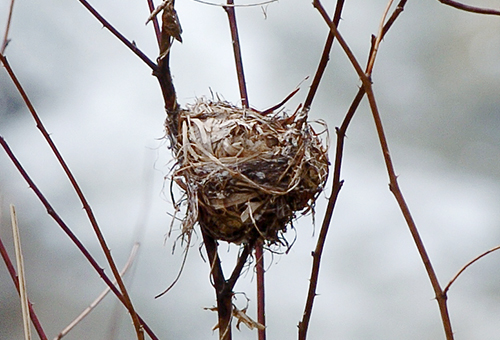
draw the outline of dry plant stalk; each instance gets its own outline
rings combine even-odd
[[[10,205],[11,222],[12,226],[13,235],[16,260],[18,271],[19,290],[20,296],[22,315],[24,332],[24,336],[25,340],[30,340],[31,338],[30,316],[29,303],[28,299],[23,257],[18,224],[16,211],[14,205]]]
[[[288,117],[284,112],[265,114],[255,110],[238,108],[226,102],[201,99],[180,112],[178,116],[177,136],[174,148],[178,168],[174,171],[174,179],[187,195],[188,208],[183,224],[183,233],[189,236],[196,222],[215,239],[240,244],[259,238],[271,243],[279,243],[283,233],[299,211],[308,212],[313,208],[315,200],[324,187],[328,174],[328,161],[327,150],[320,137],[309,124],[304,121],[305,117],[297,114]]]

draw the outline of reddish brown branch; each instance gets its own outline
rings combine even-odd
[[[265,326],[266,325],[265,310],[265,279],[264,260],[264,256],[263,245],[260,241],[255,248],[256,267],[257,285],[257,319],[258,323]],[[258,329],[258,340],[266,340],[266,328]]]
[[[371,85],[369,86],[364,85],[372,112],[380,142],[390,182],[389,185],[390,190],[394,195],[404,217],[419,253],[432,285],[439,307],[446,337],[449,340],[454,339],[446,300],[447,299],[440,285],[436,274],[419,233],[410,211],[399,186],[389,150],[387,141]]]
[[[9,42],[9,32],[12,19],[13,9],[15,0],[11,0],[7,22],[5,30],[4,37],[2,43],[0,47],[0,54],[4,54],[6,48]]]
[[[234,4],[234,0],[227,0],[228,6],[223,6],[228,16],[230,26],[233,49],[235,60],[236,67],[241,100],[242,102],[242,107],[247,108],[249,107],[249,103],[245,77],[243,69],[242,55],[241,52],[239,35],[236,22],[236,18]]]
[[[23,88],[13,71],[5,57],[0,54],[0,59],[19,93],[23,99],[31,114],[37,126],[68,178],[82,204],[103,251],[114,276],[123,295],[126,306],[129,311],[137,332],[138,340],[143,338],[140,324],[125,286],[109,249],[92,210],[79,185],[52,139],[50,135],[46,129]]]
[[[232,300],[234,287],[248,258],[255,246],[255,240],[245,244],[229,279],[226,280],[223,273],[222,267],[218,253],[218,245],[216,240],[202,229],[203,240],[211,268],[211,276],[213,280],[213,285],[216,293],[218,318],[219,340],[232,340],[232,334],[231,324],[233,308]]]
[[[426,250],[415,223],[397,182],[397,176],[395,172],[381,120],[372,87],[371,80],[364,72],[360,71],[359,64],[355,58],[335,26],[332,21],[328,18],[326,12],[318,0],[315,0],[314,3],[319,12],[320,12],[332,31],[335,35],[359,76],[362,82],[367,95],[379,138],[380,143],[390,182],[389,186],[391,191],[394,195],[404,217],[419,253],[432,285],[439,306],[442,322],[447,340],[453,340],[453,334],[446,301],[446,297],[441,287]]]
[[[466,269],[473,264],[485,256],[500,249],[500,245],[495,247],[481,254],[470,261],[460,269],[454,277],[453,277],[445,288],[443,292],[444,295],[446,296],[451,286]]]
[[[308,94],[304,103],[304,110],[309,110],[318,88],[327,65],[330,58],[330,52],[334,42],[334,34],[329,31],[322,54],[318,67],[310,87]],[[333,21],[336,26],[339,24],[344,3],[344,0],[338,0],[337,2]]]
[[[354,99],[342,123],[341,127],[336,129],[337,135],[337,139],[336,152],[333,175],[333,187],[327,207],[315,250],[312,254],[313,258],[313,263],[311,271],[310,283],[302,320],[299,324],[299,339],[306,339],[307,331],[312,312],[313,305],[316,294],[317,283],[318,283],[321,258],[334,209],[340,191],[342,187],[341,174],[341,170],[343,155],[343,149],[345,136],[348,127],[365,93],[364,87],[361,87]],[[383,27],[382,34],[384,36],[404,9],[407,0],[401,0],[391,16]],[[321,11],[321,4],[319,4],[322,15],[326,15],[325,10]],[[333,32],[329,32],[333,36]],[[333,25],[336,25],[334,20]]]
[[[127,39],[116,29],[96,10],[85,0],[79,0],[82,5],[106,28],[117,38],[124,44],[154,71],[156,70],[157,66],[154,62],[149,59],[135,44],[131,42]]]
[[[161,42],[161,34],[159,24],[157,19],[156,16],[151,19],[151,20],[153,23],[154,30],[158,45],[160,48]],[[147,0],[149,10],[151,14],[155,9],[155,7],[153,1],[153,0]]]
[[[444,4],[458,9],[461,10],[474,13],[488,15],[500,15],[500,11],[492,9],[473,6],[468,5],[452,0],[438,0],[439,2]]]
[[[51,216],[54,220],[80,251],[98,274],[101,278],[122,303],[128,308],[128,306],[124,297],[105,273],[103,269],[92,256],[89,252],[68,226],[56,212],[48,201],[30,177],[12,151],[7,143],[1,135],[0,138],[0,144],[20,174],[27,183],[30,189],[32,189],[39,200],[46,209],[49,216]],[[143,328],[150,337],[154,340],[158,339],[154,333],[138,314],[136,314]]]
[[[2,257],[13,282],[19,294],[20,293],[19,282],[16,271],[10,258],[7,252],[1,239],[0,240],[0,254]],[[46,340],[48,339],[36,314],[34,310],[30,301],[28,301],[28,305],[29,309],[30,317],[34,327],[41,340]]]

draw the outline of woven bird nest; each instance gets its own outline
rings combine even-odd
[[[173,175],[174,181],[186,192],[187,210],[183,225],[183,233],[190,235],[196,222],[215,239],[240,244],[259,237],[269,243],[279,242],[280,236],[296,216],[297,212],[305,213],[313,208],[315,200],[324,187],[328,174],[328,164],[327,149],[314,129],[304,121],[306,117],[288,116],[282,112],[278,113],[272,112],[265,114],[252,109],[242,109],[225,102],[199,99],[196,103],[177,111],[176,120],[167,120],[167,131],[172,139],[177,165]]]

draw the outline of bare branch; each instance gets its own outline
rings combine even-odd
[[[236,67],[241,100],[242,102],[242,107],[247,108],[249,107],[249,103],[244,72],[241,52],[239,35],[237,26],[236,21],[235,9],[233,6],[235,1],[231,0],[227,0],[227,6],[223,6],[228,16],[230,26],[232,41],[233,49],[235,60]]]
[[[5,30],[4,37],[0,49],[0,54],[2,54],[3,55],[8,44],[10,40],[9,39],[9,34],[10,26],[12,19],[13,9],[15,0],[11,0],[8,17]]]
[[[49,202],[38,188],[14,154],[5,140],[1,135],[0,137],[0,144],[20,174],[44,206],[48,213],[77,247],[94,269],[117,297],[124,305],[128,309],[127,302],[122,294],[114,285],[107,275],[105,274],[103,269],[92,256],[86,248],[57,213]],[[140,316],[136,313],[137,317],[146,333],[154,340],[159,340],[153,332]]]
[[[394,0],[389,0],[389,1],[384,12],[380,21],[379,30],[371,49],[371,51],[365,73],[369,76],[372,74],[374,64],[378,50],[380,44],[382,40],[385,21],[389,11],[391,7]]]
[[[80,322],[99,304],[110,291],[110,287],[107,287],[93,302],[66,327],[53,339],[58,340],[62,338],[66,335]],[[139,247],[139,243],[135,243],[132,249],[128,259],[123,268],[120,272],[120,276],[124,277],[123,276],[128,270],[131,266],[136,256]],[[112,283],[116,285],[116,280]]]
[[[307,111],[310,107],[314,98],[325,70],[330,57],[330,53],[335,37],[333,33],[329,31],[322,54],[318,67],[312,82],[308,94],[304,103],[304,110]],[[337,27],[339,23],[341,18],[342,9],[343,11],[344,0],[338,0],[335,11],[333,22]]]
[[[160,48],[161,42],[161,34],[159,25],[158,21],[156,17],[155,17],[150,20],[153,22],[153,25],[158,45]],[[152,13],[155,11],[155,7],[153,3],[153,0],[147,0],[149,11],[150,9],[150,13]]]
[[[451,286],[466,269],[473,264],[479,260],[487,255],[496,251],[500,249],[500,245],[495,247],[481,254],[470,261],[460,269],[454,277],[453,277],[445,288],[443,292],[446,295]]]
[[[477,7],[464,4],[457,1],[451,0],[437,0],[441,3],[458,9],[461,10],[474,13],[488,15],[500,15],[500,10],[496,10],[487,8]]]
[[[443,292],[426,250],[415,223],[397,182],[397,178],[392,161],[377,105],[375,99],[372,88],[371,80],[368,75],[361,71],[359,64],[355,58],[335,26],[326,13],[319,0],[315,0],[314,4],[325,20],[351,62],[362,82],[367,95],[375,123],[381,146],[383,155],[390,181],[389,187],[395,197],[409,228],[430,280],[437,299],[446,336],[448,340],[454,339],[446,301],[446,297]]]
[[[85,0],[79,0],[82,5],[106,28],[135,54],[155,72],[157,65],[146,56],[135,44],[131,42],[127,39],[116,29],[96,10]]]
[[[117,281],[132,319],[138,335],[138,340],[143,338],[139,320],[136,315],[132,303],[112,256],[92,210],[77,181],[49,134],[19,81],[14,73],[7,60],[3,55],[0,55],[1,60],[16,88],[22,97],[32,116],[36,123],[37,128],[39,129],[56,158],[63,169],[77,195],[81,202],[102,249],[113,274]]]
[[[265,326],[266,325],[265,310],[265,279],[264,260],[264,256],[263,245],[260,241],[255,248],[256,267],[257,283],[257,320],[258,324]],[[266,340],[266,327],[258,328],[258,340]]]

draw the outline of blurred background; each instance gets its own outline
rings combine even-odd
[[[160,89],[149,68],[96,21],[78,1],[16,1],[6,55],[52,137],[79,182],[94,211],[119,267],[124,265],[135,241],[141,243],[138,256],[126,277],[136,309],[161,339],[218,339],[215,313],[202,309],[216,304],[199,233],[194,237],[182,276],[174,288],[160,299],[153,298],[173,282],[184,258],[180,244],[172,253],[179,223],[174,223],[173,237],[166,238],[174,211],[170,197],[168,174],[173,163],[164,136],[164,111]],[[442,285],[446,284],[465,263],[500,242],[500,18],[462,12],[433,0],[409,1],[404,11],[382,43],[373,74],[374,87],[400,184]],[[309,339],[445,339],[433,290],[399,209],[388,188],[388,180],[372,118],[365,99],[348,129],[342,175],[344,182],[328,235],[309,335]],[[46,212],[3,151],[0,155],[0,236],[13,257],[9,204],[16,205],[26,268],[28,293],[50,339],[74,319],[106,286]],[[301,90],[286,106],[292,112],[305,97],[318,62],[329,30],[309,1],[284,1],[236,9],[250,104],[263,110],[279,102],[300,84]],[[227,17],[222,8],[187,0],[175,1],[183,30],[183,43],[172,46],[171,65],[180,104],[184,105],[213,92],[233,103],[240,104]],[[79,201],[4,70],[0,74],[0,132],[31,176],[60,215],[108,272],[105,260]],[[315,225],[310,215],[300,218],[286,236],[296,242],[287,255],[265,254],[268,339],[295,339],[305,300],[314,246],[331,188],[330,184],[316,205]],[[498,339],[500,331],[500,253],[493,253],[469,268],[449,291],[449,308],[456,339]],[[312,120],[323,119],[329,124],[333,160],[335,126],[339,126],[361,82],[339,47],[335,44],[327,70],[309,116]],[[144,24],[148,16],[146,1],[115,1],[95,0],[91,4],[122,33],[155,61],[157,49],[152,26]],[[339,29],[362,64],[366,63],[371,34],[376,34],[387,1],[348,0]],[[134,339],[134,331],[124,309],[111,294],[64,339]],[[22,339],[20,301],[3,263],[0,267],[0,339]],[[242,309],[248,303],[248,314],[256,319],[255,274],[250,267],[236,284],[236,304]],[[232,269],[236,248],[221,246],[226,273]],[[0,2],[0,31],[3,35],[10,0]],[[234,333],[234,339],[256,339],[258,334],[243,327]],[[495,7],[497,0],[469,1],[471,5]],[[336,2],[324,0],[325,7],[332,13]]]

